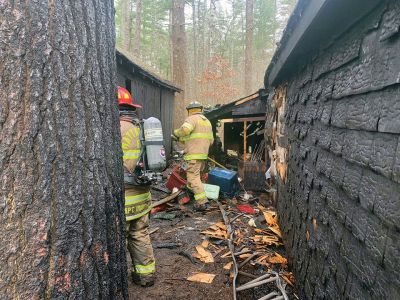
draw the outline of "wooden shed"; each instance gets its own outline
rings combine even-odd
[[[138,114],[140,118],[144,118],[155,117],[161,120],[163,128],[165,146],[167,157],[170,156],[172,143],[170,135],[173,129],[173,115],[175,92],[179,92],[182,90],[172,83],[162,78],[135,62],[133,57],[119,49],[116,50],[117,74],[117,84],[129,90],[137,103],[144,107],[138,110]]]
[[[228,103],[205,113],[205,115],[210,121],[213,126],[213,132],[219,133],[220,147],[218,140],[211,149],[210,155],[213,156],[228,167],[233,169],[237,169],[246,189],[255,190],[263,190],[265,186],[265,174],[267,167],[264,155],[264,138],[265,110],[267,99],[267,95],[266,90],[262,89],[255,93]],[[233,160],[227,157],[236,157],[237,154],[237,159]]]
[[[265,120],[265,108],[267,95],[264,89],[250,95],[236,100],[216,108],[210,111],[205,112],[205,116],[208,118],[213,126],[213,131],[215,132],[219,131],[221,133],[220,137],[225,152],[229,149],[236,150],[246,161],[246,155],[253,150],[259,143],[263,139],[262,135],[263,131],[257,129],[262,127]],[[247,135],[251,129],[251,124],[262,123],[255,126],[253,131],[257,130],[258,139],[251,142],[252,138]],[[223,127],[219,130],[216,129],[218,125]],[[247,131],[243,129],[247,127]]]

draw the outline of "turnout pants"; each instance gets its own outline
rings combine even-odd
[[[131,256],[132,264],[131,271],[135,273],[141,277],[152,275],[155,271],[155,262],[152,245],[150,239],[148,228],[149,228],[149,213],[139,218],[131,221],[127,221],[127,228],[126,232],[127,236],[128,250]]]
[[[186,172],[189,190],[190,189],[193,191],[196,202],[200,204],[203,204],[208,202],[201,179],[201,171],[204,169],[205,165],[205,161],[203,160],[189,160],[188,162],[187,160],[188,167]]]

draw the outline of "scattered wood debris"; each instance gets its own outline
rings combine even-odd
[[[192,255],[205,263],[213,263],[214,261],[214,259],[211,253],[200,245],[199,244],[196,248],[197,253],[195,253]]]
[[[203,248],[208,248],[209,244],[209,241],[208,240],[204,240],[201,245]]]
[[[211,284],[213,281],[216,275],[215,274],[203,273],[197,273],[193,275],[192,275],[187,278],[187,280],[193,282],[197,282]]]
[[[210,229],[200,232],[203,234],[212,238],[225,240],[228,239],[228,235],[226,226],[221,222],[219,222],[208,228]]]
[[[225,264],[223,268],[223,269],[228,270],[230,270],[232,268],[233,262],[228,262],[230,263]]]
[[[288,271],[288,261],[284,254],[282,234],[278,224],[278,215],[272,207],[266,207],[258,203],[258,198],[252,195],[251,199],[240,200],[240,197],[227,200],[224,204],[217,202],[223,220],[211,224],[201,232],[203,239],[188,248],[177,253],[188,259],[202,268],[197,270],[211,271],[209,264],[221,263],[220,272],[229,276],[233,292],[233,300],[240,296],[247,297],[248,293],[257,293],[257,299],[288,299],[287,292],[289,291],[293,294],[295,280],[293,274]],[[217,274],[204,273],[200,272],[187,277],[188,281],[211,284]],[[197,226],[203,224],[208,221],[206,216],[195,219],[193,227],[185,226],[183,230],[199,230]],[[180,245],[172,243],[154,245],[161,248]],[[179,205],[179,209],[170,209],[167,213],[175,212],[182,209]],[[216,206],[211,206],[206,214],[215,210]],[[317,229],[316,220],[312,220],[313,229]],[[174,232],[175,228],[166,232]]]

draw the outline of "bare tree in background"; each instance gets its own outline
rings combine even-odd
[[[192,60],[193,66],[193,72],[191,88],[192,92],[193,95],[197,95],[197,85],[195,81],[195,78],[198,74],[198,63],[199,65],[198,58],[198,43],[197,28],[198,8],[196,13],[196,1],[192,0],[192,15],[193,25],[192,23],[193,29],[193,56]]]
[[[134,52],[136,55],[140,55],[141,39],[142,16],[142,0],[136,0],[136,13],[135,26],[135,30],[133,46]]]
[[[172,74],[173,82],[182,88],[185,88],[186,70],[186,43],[185,20],[184,7],[185,9],[185,0],[173,0],[172,15],[171,19],[172,23],[172,33],[171,37],[172,41]],[[184,105],[182,105],[184,98],[184,92],[180,93],[175,102],[176,105],[175,110],[175,121],[179,122],[185,117],[185,112]]]
[[[246,0],[246,29],[245,52],[245,73],[244,80],[245,78],[244,86],[245,94],[249,95],[252,91],[252,87],[253,69],[252,64],[253,56],[252,58],[253,50],[253,46],[254,18],[253,14],[254,8],[254,4],[253,0]]]
[[[122,45],[123,49],[127,51],[129,51],[130,47],[130,39],[132,24],[131,16],[130,12],[131,8],[131,0],[121,0],[122,16],[121,25]]]
[[[1,180],[0,201],[0,299],[127,299],[127,268],[125,251],[122,158],[115,81],[115,53],[114,4],[112,0],[67,0],[63,1],[1,1],[0,18],[1,22],[0,91],[0,176]]]

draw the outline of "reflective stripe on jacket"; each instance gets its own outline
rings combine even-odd
[[[120,120],[121,132],[121,137],[122,139],[121,144],[123,152],[123,164],[126,171],[133,173],[140,155],[141,149],[140,134],[140,130],[139,126],[136,126],[130,122],[125,120]],[[149,191],[149,187],[134,187],[125,185],[125,213],[126,221],[137,219],[146,214],[151,210],[151,195]]]
[[[175,130],[174,133],[178,136],[180,141],[185,143],[185,150],[184,160],[204,160],[208,158],[208,154],[209,148],[213,142],[213,135],[211,123],[209,121],[204,115],[200,114],[195,114],[188,117],[179,129]]]
[[[148,213],[151,209],[151,196],[150,192],[146,192],[141,194],[133,195],[126,195],[129,194],[129,189],[125,194],[125,213],[126,221],[130,221],[139,218]]]

